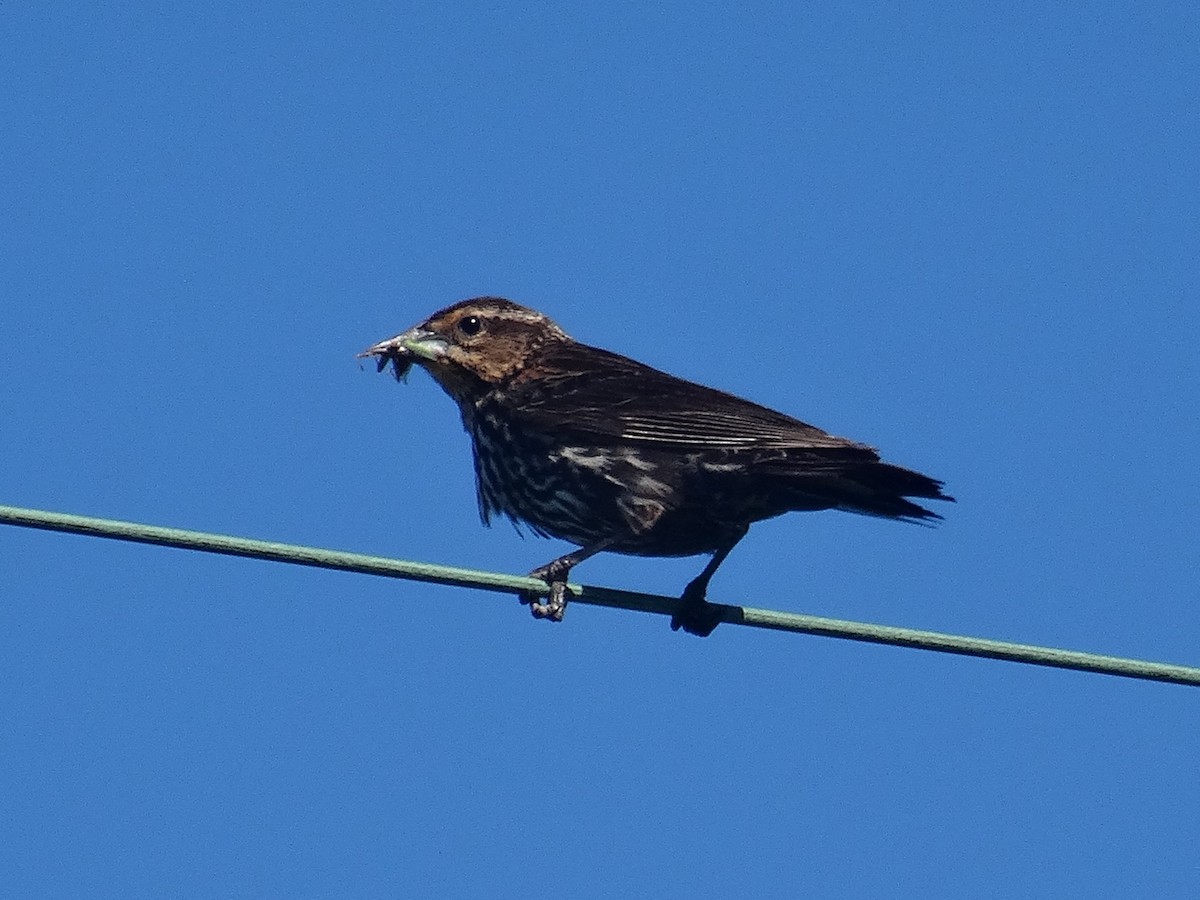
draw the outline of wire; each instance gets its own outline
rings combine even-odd
[[[0,523],[237,556],[498,592],[546,594],[547,585],[538,579],[201,532],[0,505]],[[801,633],[1155,681],[1200,686],[1200,668],[918,630],[715,603],[721,611],[721,622],[765,629]],[[667,615],[675,613],[681,601],[664,596],[571,584],[571,602]]]

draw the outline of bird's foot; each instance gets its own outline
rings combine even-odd
[[[721,607],[706,601],[706,586],[692,582],[685,590],[681,598],[681,605],[673,615],[671,621],[671,630],[676,631],[681,629],[688,633],[702,637],[708,637],[721,621],[723,612]]]
[[[563,620],[570,593],[567,588],[566,577],[569,570],[563,571],[551,564],[531,571],[528,577],[546,581],[549,587],[548,596],[544,602],[535,593],[521,593],[519,602],[529,605],[533,618],[544,619],[559,622]]]

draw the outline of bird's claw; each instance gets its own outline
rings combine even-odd
[[[690,584],[682,596],[680,605],[672,616],[670,625],[673,631],[683,630],[688,633],[702,637],[708,637],[722,620],[723,611],[721,607],[707,601],[703,592],[693,590]]]
[[[722,620],[720,608],[713,604],[707,602],[700,608],[678,611],[671,617],[671,630],[676,631],[681,629],[688,633],[702,637],[708,637]]]
[[[555,580],[551,573],[536,569],[529,577],[542,579],[546,580],[549,587],[548,596],[544,602],[540,599],[538,594],[524,593],[520,595],[520,602],[530,606],[530,611],[534,618],[541,619],[548,619],[555,622],[562,622],[570,594],[565,580]]]

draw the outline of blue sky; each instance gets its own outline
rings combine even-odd
[[[69,3],[0,5],[1,115],[0,502],[522,574],[567,548],[477,523],[468,445],[451,402],[421,374],[401,385],[356,365],[354,353],[462,297],[497,293],[545,311],[576,337],[776,407],[943,479],[959,501],[936,531],[827,512],[758,524],[713,580],[713,600],[1185,663],[1200,663],[1200,569],[1197,565],[1200,159],[1200,15],[1193,4],[698,5],[348,4],[265,8]],[[723,626],[707,641],[671,633],[664,618],[575,606],[561,626],[536,622],[508,597],[4,527],[0,537],[0,883],[24,896],[865,897],[1196,896],[1200,695],[1191,689]],[[580,582],[676,594],[704,562],[607,556],[578,568]]]

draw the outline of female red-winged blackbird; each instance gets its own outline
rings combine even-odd
[[[671,627],[707,636],[720,621],[720,609],[706,601],[707,586],[715,571],[752,523],[790,511],[835,509],[911,522],[941,518],[905,497],[953,500],[941,491],[942,483],[916,472],[881,462],[876,451],[735,396],[676,378],[618,354],[578,343],[544,315],[500,298],[480,297],[447,307],[417,326],[359,354],[376,358],[380,372],[391,362],[398,380],[416,364],[428,371],[457,404],[472,442],[480,512],[485,525],[498,512],[542,535],[562,538],[581,547],[529,573],[550,585],[546,603],[527,597],[535,617],[561,620],[567,601],[566,578],[574,566],[602,550],[641,556],[683,556],[712,553],[711,561],[686,588]]]

